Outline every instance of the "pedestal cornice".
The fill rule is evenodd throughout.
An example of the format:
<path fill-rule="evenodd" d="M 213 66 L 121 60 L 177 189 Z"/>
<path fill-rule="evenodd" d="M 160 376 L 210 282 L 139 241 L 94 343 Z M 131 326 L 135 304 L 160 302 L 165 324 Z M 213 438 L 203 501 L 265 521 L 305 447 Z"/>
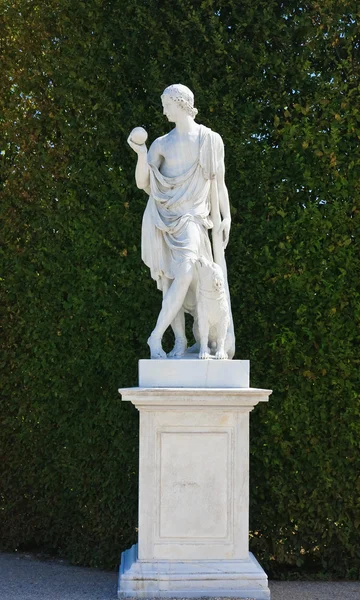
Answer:
<path fill-rule="evenodd" d="M 225 408 L 250 410 L 260 402 L 267 402 L 273 390 L 256 388 L 154 388 L 134 387 L 132 388 L 121 388 L 118 390 L 122 397 L 122 401 L 131 401 L 137 408 L 142 410 L 175 409 L 182 407 L 192 410 L 198 407 L 209 407 L 222 410 Z"/>

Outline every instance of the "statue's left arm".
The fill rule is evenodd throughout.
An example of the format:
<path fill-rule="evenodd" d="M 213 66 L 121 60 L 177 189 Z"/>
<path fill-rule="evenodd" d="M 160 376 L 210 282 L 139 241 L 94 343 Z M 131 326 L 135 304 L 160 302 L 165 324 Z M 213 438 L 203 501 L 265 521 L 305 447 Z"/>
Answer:
<path fill-rule="evenodd" d="M 224 146 L 220 137 L 221 145 L 219 142 L 219 152 L 216 176 L 218 193 L 219 205 L 221 216 L 221 221 L 219 229 L 219 235 L 221 233 L 224 250 L 228 243 L 231 224 L 231 218 L 229 198 L 228 191 L 225 182 Z"/>

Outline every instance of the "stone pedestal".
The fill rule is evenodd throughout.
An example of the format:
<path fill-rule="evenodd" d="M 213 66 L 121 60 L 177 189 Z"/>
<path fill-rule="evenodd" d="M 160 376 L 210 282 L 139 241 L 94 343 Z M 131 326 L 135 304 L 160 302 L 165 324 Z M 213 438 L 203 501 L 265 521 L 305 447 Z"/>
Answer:
<path fill-rule="evenodd" d="M 213 387 L 180 387 L 182 364 L 176 374 L 176 361 L 146 361 L 149 365 L 140 365 L 140 381 L 144 381 L 146 370 L 154 366 L 158 374 L 152 381 L 158 387 L 141 387 L 120 390 L 123 400 L 130 400 L 140 411 L 139 535 L 138 545 L 122 554 L 118 594 L 120 598 L 182 597 L 223 596 L 261 600 L 270 598 L 266 574 L 248 550 L 249 440 L 249 413 L 258 402 L 267 401 L 271 391 L 248 387 L 248 366 L 248 361 L 209 361 L 191 360 L 191 367 L 196 366 L 193 379 L 198 383 L 210 381 Z M 173 375 L 178 387 L 162 387 L 161 366 L 166 369 L 169 362 L 175 371 Z M 222 383 L 222 387 L 213 386 L 216 375 Z M 247 386 L 239 387 L 237 374 L 241 373 L 240 381 Z M 168 383 L 168 375 L 165 370 L 163 380 Z M 234 385 L 238 387 L 224 387 L 225 382 Z M 226 372 L 226 379 L 221 372 L 221 364 Z"/>

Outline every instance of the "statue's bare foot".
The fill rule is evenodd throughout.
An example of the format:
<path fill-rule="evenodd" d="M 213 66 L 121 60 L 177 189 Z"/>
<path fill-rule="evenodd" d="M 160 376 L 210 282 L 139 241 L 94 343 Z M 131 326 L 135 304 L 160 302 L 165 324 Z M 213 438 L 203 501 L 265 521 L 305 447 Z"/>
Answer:
<path fill-rule="evenodd" d="M 207 347 L 203 348 L 201 348 L 199 354 L 199 359 L 210 359 L 211 355 L 210 354 L 210 349 Z"/>
<path fill-rule="evenodd" d="M 192 345 L 192 346 L 187 349 L 187 353 L 199 353 L 200 349 L 200 344 L 197 342 Z"/>
<path fill-rule="evenodd" d="M 215 353 L 215 359 L 219 359 L 224 360 L 228 359 L 228 355 L 222 348 Z"/>
<path fill-rule="evenodd" d="M 166 359 L 167 357 L 166 353 L 165 352 L 162 348 L 161 341 L 161 339 L 152 335 L 148 338 L 147 342 L 149 346 L 150 350 L 151 359 Z"/>
<path fill-rule="evenodd" d="M 176 337 L 174 347 L 168 355 L 168 357 L 172 358 L 173 357 L 180 357 L 184 355 L 186 351 L 187 347 L 187 339 L 184 337 Z"/>

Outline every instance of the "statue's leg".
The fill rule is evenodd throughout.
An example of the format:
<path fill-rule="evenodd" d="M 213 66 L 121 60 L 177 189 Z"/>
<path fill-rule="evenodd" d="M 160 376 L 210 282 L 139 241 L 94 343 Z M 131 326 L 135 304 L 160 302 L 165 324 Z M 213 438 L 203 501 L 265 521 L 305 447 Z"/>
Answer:
<path fill-rule="evenodd" d="M 172 282 L 163 298 L 162 307 L 157 321 L 156 326 L 148 340 L 152 358 L 162 358 L 166 357 L 161 345 L 162 336 L 169 325 L 175 320 L 175 325 L 177 332 L 185 334 L 184 325 L 184 315 L 179 314 L 180 310 L 183 314 L 182 307 L 183 303 L 190 284 L 192 280 L 194 267 L 191 262 L 184 261 L 179 267 L 175 278 Z"/>
<path fill-rule="evenodd" d="M 198 354 L 200 350 L 200 336 L 198 324 L 197 311 L 195 311 L 192 315 L 194 320 L 193 323 L 193 334 L 195 341 L 193 345 L 188 348 L 187 352 L 191 354 Z"/>
<path fill-rule="evenodd" d="M 173 348 L 168 355 L 168 357 L 180 357 L 184 355 L 187 349 L 187 339 L 185 333 L 185 314 L 183 309 L 181 308 L 171 324 L 175 337 L 174 347 Z"/>
<path fill-rule="evenodd" d="M 185 333 L 185 314 L 182 308 L 180 310 L 173 320 L 171 324 L 172 329 L 174 333 L 175 339 L 174 347 L 168 355 L 168 357 L 177 357 L 182 356 L 185 354 L 187 347 L 187 341 Z M 163 299 L 174 281 L 167 278 L 163 278 Z"/>
<path fill-rule="evenodd" d="M 175 338 L 175 342 L 174 347 L 168 355 L 169 357 L 182 356 L 185 352 L 187 348 L 187 341 L 185 333 L 185 314 L 182 308 L 180 310 L 173 320 L 171 324 L 172 329 L 174 333 Z M 173 282 L 173 280 L 163 276 L 162 290 L 164 299 Z"/>
<path fill-rule="evenodd" d="M 187 352 L 191 354 L 198 354 L 200 350 L 200 336 L 198 322 L 198 309 L 197 305 L 198 301 L 197 291 L 198 281 L 198 277 L 195 268 L 193 279 L 190 288 L 192 292 L 195 299 L 195 303 L 193 309 L 189 312 L 193 318 L 193 334 L 195 341 L 195 343 L 187 349 Z"/>

